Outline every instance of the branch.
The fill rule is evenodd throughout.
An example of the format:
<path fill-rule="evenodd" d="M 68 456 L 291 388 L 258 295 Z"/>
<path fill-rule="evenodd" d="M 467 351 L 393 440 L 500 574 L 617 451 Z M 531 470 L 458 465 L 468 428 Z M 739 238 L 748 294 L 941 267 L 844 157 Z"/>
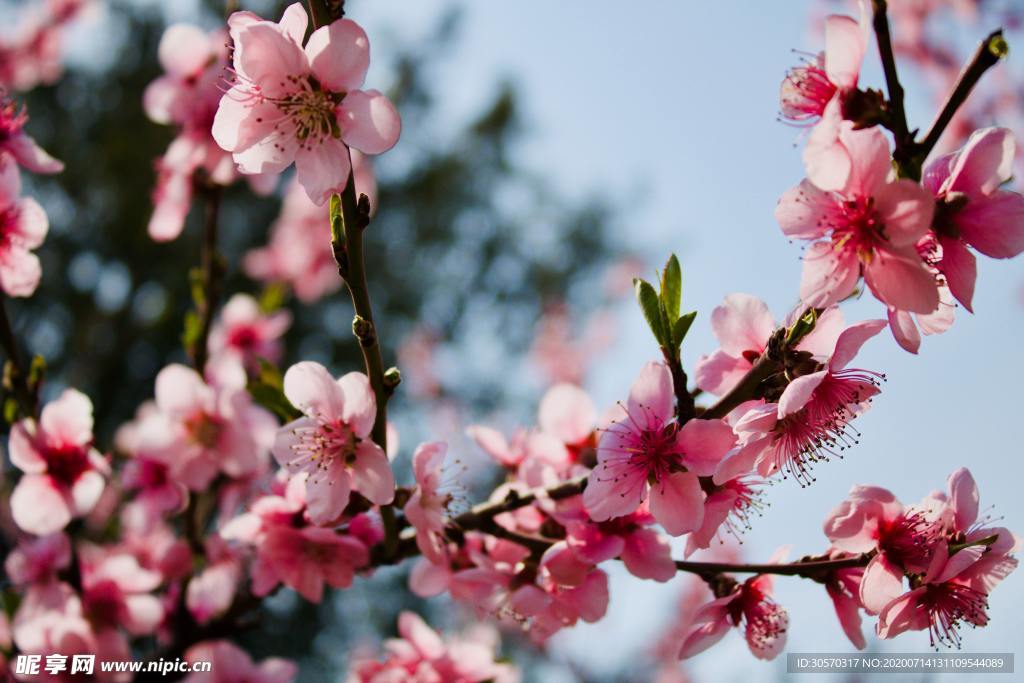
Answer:
<path fill-rule="evenodd" d="M 903 167 L 912 155 L 914 145 L 913 138 L 909 131 L 904 106 L 904 90 L 899 82 L 887 15 L 887 0 L 872 0 L 873 12 L 873 28 L 875 33 L 888 91 L 888 126 L 895 136 L 895 146 L 894 159 Z"/>
<path fill-rule="evenodd" d="M 678 349 L 673 352 L 662 346 L 663 356 L 671 373 L 679 423 L 683 424 L 695 416 L 696 411 L 694 397 L 687 387 L 688 379 L 679 356 Z"/>
<path fill-rule="evenodd" d="M 200 292 L 194 294 L 198 329 L 194 336 L 189 335 L 187 351 L 194 368 L 202 375 L 208 358 L 208 341 L 215 310 L 219 304 L 225 267 L 223 258 L 217 248 L 219 212 L 222 189 L 218 186 L 209 185 L 205 189 L 206 209 L 200 260 L 201 271 L 199 284 Z"/>
<path fill-rule="evenodd" d="M 710 576 L 725 573 L 738 573 L 771 574 L 785 576 L 796 576 L 804 578 L 820 578 L 838 570 L 862 567 L 866 566 L 874 555 L 874 551 L 868 553 L 837 559 L 814 559 L 782 564 L 741 564 L 706 562 L 675 561 L 677 571 L 693 573 L 705 576 Z"/>
<path fill-rule="evenodd" d="M 779 363 L 764 354 L 735 386 L 714 404 L 703 411 L 698 417 L 705 419 L 721 419 L 743 402 L 756 398 L 761 383 L 780 369 Z"/>
<path fill-rule="evenodd" d="M 375 397 L 376 414 L 371 437 L 383 450 L 387 451 L 387 402 L 400 380 L 396 369 L 385 371 L 367 283 L 363 247 L 363 232 L 369 223 L 369 201 L 366 195 L 356 196 L 354 176 L 350 162 L 350 170 L 345 187 L 339 198 L 340 211 L 337 216 L 332 215 L 332 245 L 340 273 L 349 291 L 355 313 L 353 321 L 353 332 L 359 342 L 368 379 Z M 381 506 L 381 514 L 385 529 L 385 552 L 389 555 L 395 552 L 398 539 L 398 529 L 393 505 Z M 340 225 L 335 224 L 340 217 Z"/>
<path fill-rule="evenodd" d="M 974 87 L 987 70 L 999 62 L 1008 52 L 1008 47 L 1001 28 L 988 35 L 978 46 L 973 56 L 960 73 L 954 87 L 923 140 L 916 145 L 915 153 L 918 163 L 922 163 L 932 151 L 956 113 L 964 103 Z"/>
<path fill-rule="evenodd" d="M 36 417 L 38 411 L 37 401 L 28 383 L 28 373 L 22 363 L 20 354 L 10 321 L 8 316 L 4 299 L 0 297 L 0 343 L 8 359 L 8 370 L 5 379 L 9 380 L 11 389 L 24 417 Z"/>

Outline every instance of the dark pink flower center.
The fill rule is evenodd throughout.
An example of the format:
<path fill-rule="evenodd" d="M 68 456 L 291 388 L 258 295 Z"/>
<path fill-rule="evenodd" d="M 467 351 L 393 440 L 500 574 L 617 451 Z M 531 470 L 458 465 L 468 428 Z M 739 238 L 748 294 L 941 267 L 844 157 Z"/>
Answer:
<path fill-rule="evenodd" d="M 85 600 L 85 608 L 91 622 L 99 627 L 108 627 L 117 626 L 120 622 L 122 602 L 122 592 L 118 585 L 109 579 L 104 579 L 89 586 L 84 596 Z"/>
<path fill-rule="evenodd" d="M 17 104 L 0 90 L 0 141 L 4 141 L 20 134 L 28 118 L 24 108 L 19 108 Z"/>
<path fill-rule="evenodd" d="M 942 537 L 942 527 L 937 521 L 928 519 L 925 514 L 919 511 L 909 511 L 894 520 L 887 520 L 879 527 L 878 540 L 879 550 L 885 553 L 887 557 L 899 563 L 907 570 L 914 572 L 924 570 L 930 560 L 933 547 Z"/>
<path fill-rule="evenodd" d="M 224 424 L 220 418 L 204 412 L 200 412 L 185 421 L 185 426 L 188 433 L 193 442 L 205 448 L 212 448 L 216 446 L 219 440 Z"/>
<path fill-rule="evenodd" d="M 234 327 L 229 334 L 227 342 L 229 346 L 240 349 L 244 351 L 250 351 L 259 344 L 261 338 L 255 327 L 248 325 L 240 325 Z"/>
<path fill-rule="evenodd" d="M 746 623 L 745 634 L 751 648 L 755 650 L 769 649 L 777 639 L 783 636 L 788 628 L 788 613 L 768 595 L 748 581 L 741 585 L 741 596 L 729 604 L 728 609 L 730 618 L 734 626 Z"/>
<path fill-rule="evenodd" d="M 297 440 L 290 446 L 298 461 L 294 466 L 306 469 L 312 463 L 316 471 L 324 472 L 330 469 L 336 459 L 341 458 L 345 464 L 352 464 L 355 459 L 358 439 L 349 427 L 339 420 L 329 422 L 315 421 L 311 424 L 294 428 L 293 433 Z M 316 472 L 310 472 L 309 476 L 314 477 Z"/>
<path fill-rule="evenodd" d="M 826 106 L 835 95 L 837 88 L 828 78 L 823 68 L 823 57 L 819 54 L 814 60 L 793 68 L 787 74 L 782 84 L 780 96 L 782 116 L 791 121 L 800 123 L 812 120 L 821 116 Z"/>
<path fill-rule="evenodd" d="M 876 250 L 885 247 L 888 242 L 885 232 L 885 226 L 872 197 L 856 197 L 840 203 L 839 214 L 834 219 L 832 238 L 835 249 L 854 250 L 862 263 L 870 263 L 874 257 Z"/>
<path fill-rule="evenodd" d="M 64 444 L 56 446 L 50 446 L 42 449 L 42 454 L 46 462 L 47 472 L 52 478 L 69 487 L 73 485 L 83 473 L 91 469 L 91 465 L 89 461 L 87 450 L 80 446 L 72 444 Z"/>
<path fill-rule="evenodd" d="M 987 596 L 981 592 L 961 584 L 948 582 L 928 585 L 918 600 L 917 608 L 926 612 L 929 620 L 929 634 L 931 647 L 942 645 L 959 648 L 961 644 L 959 628 L 963 621 L 974 626 L 984 626 L 987 622 Z"/>

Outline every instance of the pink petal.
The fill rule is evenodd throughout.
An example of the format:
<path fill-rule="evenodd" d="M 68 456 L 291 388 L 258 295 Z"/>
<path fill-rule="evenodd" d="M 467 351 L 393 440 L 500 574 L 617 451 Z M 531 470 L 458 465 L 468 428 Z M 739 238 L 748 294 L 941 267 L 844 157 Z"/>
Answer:
<path fill-rule="evenodd" d="M 303 361 L 290 367 L 284 376 L 283 385 L 285 395 L 294 406 L 308 415 L 322 417 L 326 419 L 338 419 L 342 417 L 347 397 L 341 386 L 321 364 L 309 361 Z"/>
<path fill-rule="evenodd" d="M 766 304 L 758 298 L 749 294 L 735 293 L 726 296 L 722 304 L 715 308 L 711 317 L 711 327 L 723 350 L 733 356 L 740 356 L 746 351 L 762 351 L 775 327 L 775 322 Z"/>
<path fill-rule="evenodd" d="M 934 214 L 935 200 L 929 192 L 913 181 L 905 179 L 881 186 L 874 194 L 875 204 L 883 222 L 885 235 L 889 243 L 896 247 L 908 247 L 916 244 L 929 230 Z"/>
<path fill-rule="evenodd" d="M 829 368 L 833 371 L 841 370 L 851 362 L 866 342 L 875 336 L 886 327 L 886 320 L 866 320 L 851 325 L 842 332 L 837 340 L 834 351 L 829 362 Z"/>
<path fill-rule="evenodd" d="M 350 372 L 339 378 L 337 382 L 344 397 L 344 404 L 340 416 L 345 423 L 349 425 L 358 437 L 365 438 L 370 434 L 376 418 L 376 399 L 366 375 L 360 372 Z"/>
<path fill-rule="evenodd" d="M 597 420 L 596 410 L 590 397 L 580 387 L 566 383 L 560 383 L 549 389 L 542 398 L 539 408 L 538 422 L 542 430 L 554 436 L 567 445 L 577 444 L 587 439 L 593 431 Z"/>
<path fill-rule="evenodd" d="M 214 119 L 211 130 L 212 137 L 222 149 L 230 152 L 246 150 L 260 140 L 271 136 L 283 115 L 273 103 L 265 101 L 254 101 L 245 87 L 236 85 L 221 97 Z"/>
<path fill-rule="evenodd" d="M 60 531 L 71 521 L 72 515 L 68 500 L 57 488 L 50 476 L 35 474 L 23 475 L 11 494 L 10 503 L 11 513 L 16 525 L 25 532 L 40 535 L 46 535 Z"/>
<path fill-rule="evenodd" d="M 750 362 L 741 357 L 733 357 L 720 348 L 709 356 L 704 356 L 699 359 L 694 370 L 694 382 L 702 390 L 718 396 L 724 395 L 738 383 L 752 367 Z"/>
<path fill-rule="evenodd" d="M 321 141 L 301 146 L 297 152 L 295 159 L 298 181 L 305 189 L 311 201 L 318 205 L 324 205 L 333 193 L 341 193 L 347 183 L 351 168 L 348 150 L 340 140 L 333 138 L 326 138 Z"/>
<path fill-rule="evenodd" d="M 999 190 L 986 198 L 972 199 L 956 214 L 954 220 L 961 233 L 962 238 L 969 244 L 982 253 L 993 258 L 1013 258 L 1024 251 L 1024 197 L 1015 192 Z"/>
<path fill-rule="evenodd" d="M 436 485 L 442 467 L 444 463 L 447 451 L 447 444 L 443 442 L 430 442 L 419 445 L 413 455 L 413 461 L 414 475 L 417 482 L 422 486 L 426 484 L 432 487 Z"/>
<path fill-rule="evenodd" d="M 647 490 L 646 473 L 634 468 L 628 474 L 621 477 L 614 477 L 604 472 L 600 463 L 591 473 L 583 495 L 583 503 L 592 520 L 599 522 L 627 515 L 635 511 L 642 501 Z"/>
<path fill-rule="evenodd" d="M 946 191 L 957 191 L 969 194 L 990 194 L 1012 176 L 1015 153 L 1015 143 L 1013 135 L 1008 129 L 990 127 L 974 132 L 961 151 L 957 154 L 950 170 L 950 181 Z"/>
<path fill-rule="evenodd" d="M 287 36 L 297 44 L 301 45 L 308 27 L 309 20 L 306 11 L 300 2 L 295 2 L 286 8 L 278 24 Z"/>
<path fill-rule="evenodd" d="M 916 354 L 920 348 L 921 336 L 911 314 L 888 306 L 888 322 L 893 335 L 898 344 L 908 352 Z"/>
<path fill-rule="evenodd" d="M 631 388 L 627 405 L 629 414 L 633 419 L 638 421 L 642 428 L 653 429 L 660 429 L 673 415 L 674 394 L 671 373 L 663 363 L 648 362 L 642 369 Z"/>
<path fill-rule="evenodd" d="M 318 470 L 306 479 L 307 505 L 307 513 L 314 524 L 323 525 L 332 523 L 339 518 L 349 502 L 352 483 L 352 479 L 343 462 L 338 459 L 334 459 L 322 470 Z"/>
<path fill-rule="evenodd" d="M 308 60 L 296 41 L 270 22 L 259 22 L 244 27 L 239 31 L 236 45 L 235 64 L 244 75 L 259 87 L 263 96 L 272 99 L 285 96 L 298 88 L 292 83 L 291 78 L 305 76 L 309 71 Z"/>
<path fill-rule="evenodd" d="M 718 620 L 705 623 L 693 630 L 685 639 L 679 653 L 679 659 L 686 659 L 694 656 L 706 650 L 721 640 L 730 629 L 730 625 L 726 617 Z"/>
<path fill-rule="evenodd" d="M 864 269 L 865 282 L 879 300 L 898 309 L 916 313 L 932 313 L 939 305 L 938 287 L 934 276 L 925 266 L 914 249 L 909 249 L 905 252 L 889 251 L 876 251 L 874 258 Z"/>
<path fill-rule="evenodd" d="M 690 471 L 669 474 L 651 487 L 650 502 L 650 512 L 669 535 L 676 536 L 698 529 L 703 521 L 705 495 L 700 485 L 698 477 Z"/>
<path fill-rule="evenodd" d="M 327 89 L 336 92 L 346 92 L 355 90 L 362 86 L 369 66 L 369 42 L 365 32 L 359 25 L 347 18 L 322 27 L 313 32 L 306 45 L 305 51 L 317 80 Z"/>
<path fill-rule="evenodd" d="M 950 291 L 969 311 L 973 312 L 972 303 L 977 274 L 977 268 L 976 259 L 962 240 L 954 237 L 941 236 L 939 240 L 942 250 L 942 259 L 938 266 L 945 278 Z"/>
<path fill-rule="evenodd" d="M 393 474 L 387 456 L 381 448 L 373 442 L 363 440 L 357 447 L 356 458 L 352 468 L 352 474 L 354 489 L 374 503 L 380 505 L 391 503 L 394 498 L 395 488 Z"/>
<path fill-rule="evenodd" d="M 830 81 L 842 89 L 856 88 L 865 50 L 865 38 L 860 26 L 852 17 L 838 15 L 829 15 L 825 21 L 825 71 Z"/>
<path fill-rule="evenodd" d="M 401 121 L 398 113 L 388 98 L 377 90 L 356 90 L 348 93 L 339 108 L 339 122 L 342 132 L 342 138 L 346 144 L 366 154 L 381 154 L 395 145 L 399 138 L 401 130 Z"/>
<path fill-rule="evenodd" d="M 855 254 L 847 250 L 837 251 L 829 243 L 820 242 L 811 245 L 804 255 L 800 294 L 802 300 L 805 304 L 818 308 L 825 308 L 841 301 L 852 293 L 859 278 L 859 263 Z"/>
<path fill-rule="evenodd" d="M 593 565 L 618 557 L 623 550 L 625 543 L 622 536 L 612 533 L 604 533 L 598 525 L 585 522 L 574 522 L 567 526 L 568 534 L 566 538 L 567 544 L 580 559 Z"/>
<path fill-rule="evenodd" d="M 0 251 L 0 286 L 7 295 L 13 297 L 28 297 L 34 293 L 41 279 L 41 263 L 37 256 L 16 245 L 10 245 L 4 250 Z"/>
<path fill-rule="evenodd" d="M 863 650 L 867 645 L 861 627 L 860 606 L 856 598 L 851 597 L 829 584 L 827 589 L 843 631 L 856 649 Z"/>
<path fill-rule="evenodd" d="M 838 191 L 846 187 L 853 173 L 853 167 L 850 153 L 840 140 L 840 132 L 844 125 L 841 109 L 841 101 L 839 97 L 833 97 L 824 109 L 821 119 L 815 126 L 808 137 L 803 156 L 808 181 L 821 190 L 830 191 Z"/>
<path fill-rule="evenodd" d="M 731 427 L 721 420 L 690 420 L 684 426 L 677 436 L 677 444 L 684 453 L 684 464 L 691 471 L 701 476 L 709 476 L 714 472 L 722 458 L 726 455 L 736 442 L 736 437 Z"/>
<path fill-rule="evenodd" d="M 31 198 L 24 198 L 17 204 L 17 222 L 14 228 L 21 237 L 24 248 L 33 249 L 39 247 L 43 242 L 48 232 L 49 225 L 47 214 L 41 205 L 35 200 Z"/>
<path fill-rule="evenodd" d="M 3 148 L 10 153 L 23 168 L 36 173 L 45 174 L 52 174 L 62 172 L 65 164 L 53 157 L 39 146 L 32 138 L 22 133 L 11 136 L 3 144 Z"/>
<path fill-rule="evenodd" d="M 866 610 L 871 614 L 878 614 L 893 600 L 903 592 L 903 571 L 888 560 L 884 553 L 875 556 L 868 564 L 861 582 L 860 591 L 860 599 Z"/>
<path fill-rule="evenodd" d="M 167 26 L 158 45 L 158 58 L 161 65 L 168 74 L 182 79 L 194 75 L 205 67 L 213 56 L 210 49 L 211 41 L 205 32 L 190 24 L 178 23 Z"/>
<path fill-rule="evenodd" d="M 779 398 L 778 407 L 778 417 L 782 419 L 802 409 L 809 401 L 814 391 L 818 387 L 828 374 L 828 370 L 822 370 L 817 372 L 799 377 L 790 382 Z"/>
<path fill-rule="evenodd" d="M 625 546 L 620 556 L 629 572 L 640 579 L 649 579 L 661 582 L 666 582 L 673 578 L 676 572 L 676 567 L 671 555 L 671 546 L 667 538 L 651 529 L 640 529 L 626 536 Z"/>
<path fill-rule="evenodd" d="M 877 630 L 878 636 L 884 639 L 892 638 L 908 630 L 915 630 L 926 627 L 927 621 L 927 611 L 918 609 L 917 600 L 926 589 L 923 585 L 898 597 L 886 605 L 879 615 Z"/>
<path fill-rule="evenodd" d="M 93 438 L 93 407 L 89 398 L 84 394 L 74 389 L 66 389 L 57 400 L 50 402 L 43 408 L 40 419 L 40 428 L 47 441 L 55 445 L 82 445 L 91 443 Z"/>
<path fill-rule="evenodd" d="M 833 217 L 837 210 L 837 205 L 833 195 L 820 189 L 807 179 L 798 185 L 786 191 L 780 199 L 774 213 L 776 219 L 785 235 L 795 239 L 813 239 L 824 236 Z M 722 337 L 716 331 L 716 335 L 722 343 Z M 762 346 L 766 338 L 762 338 Z"/>
<path fill-rule="evenodd" d="M 851 121 L 844 121 L 840 126 L 839 139 L 849 154 L 853 164 L 851 173 L 842 194 L 866 197 L 874 196 L 886 186 L 886 182 L 892 170 L 892 166 L 888 139 L 879 126 L 856 130 Z M 927 194 L 922 188 L 921 193 Z"/>
<path fill-rule="evenodd" d="M 99 472 L 93 471 L 88 471 L 79 476 L 72 486 L 71 493 L 74 507 L 73 511 L 76 516 L 83 516 L 91 512 L 99 501 L 105 486 L 105 480 Z"/>
<path fill-rule="evenodd" d="M 751 472 L 758 458 L 770 443 L 771 437 L 766 436 L 761 438 L 754 439 L 731 451 L 720 463 L 713 476 L 714 483 L 719 485 L 743 475 Z"/>
<path fill-rule="evenodd" d="M 430 597 L 441 594 L 447 589 L 451 573 L 447 567 L 436 565 L 425 559 L 420 559 L 412 568 L 409 578 L 409 588 L 416 595 L 423 598 Z"/>
<path fill-rule="evenodd" d="M 12 464 L 26 474 L 43 474 L 46 470 L 46 461 L 37 450 L 34 439 L 25 426 L 31 422 L 23 420 L 14 424 L 11 429 L 8 446 L 9 457 Z"/>
<path fill-rule="evenodd" d="M 950 505 L 955 515 L 956 529 L 964 531 L 968 530 L 977 519 L 980 499 L 978 488 L 969 470 L 962 467 L 954 471 L 949 477 Z"/>

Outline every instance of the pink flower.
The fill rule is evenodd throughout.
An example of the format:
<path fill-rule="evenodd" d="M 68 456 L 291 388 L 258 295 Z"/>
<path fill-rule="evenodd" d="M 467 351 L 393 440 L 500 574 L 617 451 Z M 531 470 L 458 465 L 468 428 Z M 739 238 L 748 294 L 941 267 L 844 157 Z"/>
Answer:
<path fill-rule="evenodd" d="M 206 538 L 204 547 L 207 564 L 201 571 L 196 572 L 188 582 L 185 596 L 187 609 L 198 624 L 205 624 L 225 613 L 234 601 L 238 585 L 243 576 L 241 560 L 236 550 L 230 549 L 220 536 L 214 534 Z"/>
<path fill-rule="evenodd" d="M 649 512 L 642 508 L 632 514 L 596 524 L 586 519 L 567 520 L 565 524 L 567 545 L 582 562 L 595 565 L 613 558 L 620 558 L 628 571 L 638 578 L 665 582 L 676 576 L 676 567 L 671 555 L 671 547 L 668 538 L 654 530 L 646 528 L 655 522 Z M 581 518 L 586 512 L 581 510 Z"/>
<path fill-rule="evenodd" d="M 716 395 L 724 395 L 749 371 L 766 350 L 768 342 L 777 325 L 766 304 L 752 295 L 737 293 L 727 296 L 721 304 L 714 309 L 711 316 L 711 328 L 721 347 L 709 356 L 701 356 L 695 370 L 695 382 L 700 389 Z M 799 351 L 806 351 L 816 355 L 827 355 L 833 347 L 843 323 L 843 317 L 838 308 L 830 307 L 819 315 L 813 330 L 801 339 L 794 348 Z"/>
<path fill-rule="evenodd" d="M 693 618 L 694 628 L 685 639 L 679 653 L 680 659 L 686 659 L 702 652 L 716 643 L 727 633 L 730 627 L 743 625 L 748 646 L 753 655 L 759 659 L 772 660 L 784 649 L 789 622 L 787 612 L 772 599 L 771 593 L 773 581 L 770 575 L 758 575 L 736 586 L 727 594 L 704 605 Z"/>
<path fill-rule="evenodd" d="M 800 296 L 807 305 L 824 309 L 852 294 L 862 274 L 872 294 L 885 303 L 902 310 L 926 314 L 934 312 L 939 302 L 936 280 L 917 254 L 915 246 L 931 225 L 935 205 L 929 193 L 911 180 L 891 180 L 891 161 L 887 139 L 877 127 L 855 131 L 851 122 L 844 121 L 839 132 L 839 142 L 850 156 L 852 167 L 845 184 L 837 190 L 824 190 L 807 180 L 783 194 L 776 209 L 776 218 L 787 236 L 812 242 L 805 256 Z"/>
<path fill-rule="evenodd" d="M 720 484 L 749 472 L 754 467 L 760 476 L 767 477 L 779 472 L 793 476 L 803 485 L 811 482 L 810 467 L 819 460 L 824 460 L 856 442 L 850 435 L 848 425 L 855 417 L 866 410 L 872 397 L 878 393 L 878 373 L 847 367 L 863 344 L 886 326 L 885 321 L 873 320 L 852 324 L 839 335 L 832 353 L 818 370 L 795 378 L 788 384 L 776 403 L 767 403 L 750 408 L 735 424 L 735 429 L 740 438 L 740 446 L 729 453 L 719 464 L 714 473 L 714 483 Z"/>
<path fill-rule="evenodd" d="M 249 683 L 292 683 L 298 674 L 298 667 L 289 660 L 274 657 L 268 658 L 256 665 L 245 651 L 227 640 L 203 641 L 189 648 L 184 655 L 185 660 L 194 666 L 199 663 L 210 663 L 210 671 L 193 671 L 182 680 L 187 683 L 235 683 L 242 681 Z"/>
<path fill-rule="evenodd" d="M 358 372 L 349 373 L 336 380 L 319 363 L 301 362 L 289 368 L 284 377 L 284 394 L 304 416 L 282 427 L 278 432 L 273 452 L 279 463 L 293 473 L 305 473 L 310 518 L 317 524 L 327 524 L 338 518 L 348 504 L 352 487 L 375 504 L 388 504 L 394 499 L 394 479 L 387 456 L 381 448 L 369 438 L 376 416 L 376 400 L 366 376 Z"/>
<path fill-rule="evenodd" d="M 21 108 L 0 89 L 0 153 L 8 153 L 17 164 L 32 172 L 47 174 L 57 173 L 63 170 L 63 163 L 52 157 L 24 132 L 24 127 L 28 120 L 25 110 Z"/>
<path fill-rule="evenodd" d="M 861 621 L 860 610 L 862 606 L 859 596 L 860 587 L 864 574 L 864 568 L 842 569 L 833 573 L 826 583 L 826 589 L 845 635 L 858 650 L 863 650 L 867 645 L 861 629 Z"/>
<path fill-rule="evenodd" d="M 195 173 L 201 169 L 204 173 L 204 180 L 223 186 L 230 185 L 238 176 L 231 154 L 220 148 L 212 137 L 211 129 L 221 96 L 218 84 L 227 65 L 227 33 L 221 29 L 208 34 L 195 26 L 174 23 L 165 30 L 158 49 L 158 56 L 165 73 L 147 86 L 143 96 L 143 104 L 149 118 L 157 123 L 178 125 L 180 132 L 157 163 L 157 184 L 153 194 L 154 210 L 147 229 L 154 240 L 165 241 L 174 239 L 181 233 L 192 203 Z M 251 188 L 259 194 L 268 194 L 274 187 L 276 176 L 250 176 Z"/>
<path fill-rule="evenodd" d="M 231 89 L 222 97 L 213 125 L 213 135 L 222 148 L 231 152 L 242 173 L 279 173 L 295 162 L 298 179 L 314 203 L 323 204 L 333 192 L 342 192 L 350 171 L 348 146 L 369 154 L 380 154 L 396 144 L 400 131 L 400 119 L 391 102 L 377 90 L 360 91 L 369 63 L 369 42 L 363 29 L 349 19 L 338 20 L 313 32 L 303 49 L 301 43 L 309 19 L 299 2 L 287 7 L 280 23 L 263 20 L 250 12 L 237 12 L 228 19 L 234 46 L 233 60 L 235 75 Z"/>
<path fill-rule="evenodd" d="M 893 599 L 901 593 L 904 573 L 922 573 L 927 569 L 938 544 L 943 542 L 940 526 L 924 512 L 903 506 L 892 493 L 882 488 L 858 485 L 853 487 L 847 499 L 831 512 L 825 522 L 825 533 L 836 550 L 851 553 L 876 553 L 867 566 L 859 585 L 860 601 L 869 613 L 877 614 Z"/>
<path fill-rule="evenodd" d="M 194 491 L 204 490 L 219 472 L 233 478 L 244 477 L 265 469 L 277 424 L 273 415 L 253 403 L 246 389 L 245 373 L 241 366 L 230 362 L 212 363 L 207 368 L 208 382 L 191 368 L 178 364 L 166 366 L 156 377 L 155 398 L 157 411 L 143 419 L 139 425 L 141 448 L 168 465 L 172 477 Z"/>
<path fill-rule="evenodd" d="M 54 583 L 39 587 L 34 587 L 25 593 L 12 622 L 12 633 L 14 642 L 20 654 L 36 654 L 44 656 L 56 653 L 67 655 L 82 654 L 99 655 L 102 645 L 83 614 L 81 600 L 69 585 L 62 583 Z M 44 673 L 38 680 L 55 680 Z M 69 675 L 65 680 L 73 680 Z"/>
<path fill-rule="evenodd" d="M 865 28 L 850 16 L 830 15 L 825 20 L 825 49 L 811 60 L 789 71 L 783 81 L 780 90 L 781 113 L 784 118 L 797 123 L 812 122 L 824 116 L 827 107 L 834 102 L 837 110 L 841 110 L 843 96 L 856 89 L 866 47 Z"/>
<path fill-rule="evenodd" d="M 97 633 L 122 628 L 133 636 L 151 635 L 163 619 L 163 608 L 159 599 L 150 593 L 160 585 L 162 578 L 159 573 L 142 568 L 135 557 L 127 553 L 90 546 L 81 551 L 82 593 L 83 612 Z"/>
<path fill-rule="evenodd" d="M 448 445 L 442 442 L 433 442 L 420 445 L 413 454 L 413 467 L 417 485 L 404 508 L 405 515 L 416 530 L 416 543 L 425 558 L 434 562 L 444 562 L 444 550 L 446 542 L 444 535 L 447 518 L 447 509 L 452 496 L 442 490 L 443 467 Z"/>
<path fill-rule="evenodd" d="M 448 683 L 517 683 L 519 679 L 517 671 L 510 665 L 496 662 L 494 650 L 496 643 L 491 635 L 478 632 L 470 636 L 446 641 L 414 612 L 404 611 L 399 616 L 398 627 L 400 638 L 385 641 L 385 656 L 382 661 L 366 655 L 357 657 L 345 683 L 388 683 L 402 681 L 432 681 Z"/>
<path fill-rule="evenodd" d="M 261 596 L 267 595 L 282 582 L 311 602 L 320 602 L 325 584 L 337 588 L 346 588 L 351 585 L 356 570 L 369 562 L 368 548 L 359 538 L 327 528 L 305 525 L 301 521 L 306 502 L 303 498 L 302 481 L 295 479 L 289 482 L 284 496 L 265 496 L 256 500 L 248 512 L 229 522 L 222 531 L 224 539 L 240 541 L 256 548 L 256 558 L 251 570 L 254 595 Z"/>
<path fill-rule="evenodd" d="M 738 540 L 743 532 L 752 528 L 751 519 L 755 514 L 759 516 L 766 505 L 763 501 L 761 487 L 767 483 L 759 477 L 744 474 L 725 481 L 721 484 L 704 485 L 707 496 L 705 500 L 703 519 L 701 526 L 688 535 L 686 548 L 684 554 L 687 558 L 696 551 L 709 548 L 714 538 L 721 537 L 721 528 Z"/>
<path fill-rule="evenodd" d="M 941 256 L 936 265 L 943 275 L 952 293 L 967 309 L 971 310 L 977 270 L 975 257 L 968 247 L 994 258 L 1012 258 L 1024 251 L 1024 197 L 1015 192 L 999 188 L 1012 177 L 1016 148 L 1013 132 L 1004 128 L 987 128 L 974 132 L 961 150 L 934 160 L 925 171 L 923 183 L 935 196 L 937 202 L 934 227 L 941 249 Z"/>
<path fill-rule="evenodd" d="M 41 268 L 39 258 L 30 251 L 40 246 L 43 242 L 49 227 L 47 215 L 41 206 L 34 199 L 20 197 L 21 183 L 18 168 L 9 156 L 0 154 L 0 288 L 8 295 L 14 297 L 25 297 L 33 295 L 41 277 Z"/>
<path fill-rule="evenodd" d="M 267 314 L 260 310 L 259 304 L 252 296 L 245 294 L 236 294 L 228 300 L 210 331 L 209 348 L 211 355 L 224 354 L 238 358 L 250 370 L 258 367 L 257 360 L 262 358 L 275 363 L 279 361 L 283 352 L 281 338 L 290 326 L 292 318 L 290 312 L 283 310 Z"/>
<path fill-rule="evenodd" d="M 647 363 L 633 384 L 627 404 L 618 406 L 616 417 L 602 435 L 598 447 L 598 464 L 591 474 L 582 499 L 592 518 L 599 522 L 626 515 L 637 509 L 650 491 L 650 512 L 669 534 L 676 536 L 701 527 L 705 495 L 698 477 L 711 475 L 719 462 L 736 440 L 730 427 L 719 420 L 690 420 L 681 429 L 672 418 L 674 397 L 670 372 L 662 363 Z"/>
<path fill-rule="evenodd" d="M 84 394 L 69 388 L 58 399 L 44 406 L 38 424 L 30 419 L 25 419 L 12 426 L 9 446 L 11 462 L 24 473 L 11 495 L 10 504 L 14 522 L 23 530 L 40 536 L 62 530 L 73 518 L 85 515 L 94 507 L 102 494 L 109 465 L 93 447 L 93 418 L 91 401 Z"/>
<path fill-rule="evenodd" d="M 69 567 L 71 559 L 71 543 L 63 532 L 31 539 L 22 539 L 15 550 L 10 553 L 4 562 L 4 568 L 12 583 L 23 587 L 31 584 L 46 583 L 56 580 L 58 571 Z"/>

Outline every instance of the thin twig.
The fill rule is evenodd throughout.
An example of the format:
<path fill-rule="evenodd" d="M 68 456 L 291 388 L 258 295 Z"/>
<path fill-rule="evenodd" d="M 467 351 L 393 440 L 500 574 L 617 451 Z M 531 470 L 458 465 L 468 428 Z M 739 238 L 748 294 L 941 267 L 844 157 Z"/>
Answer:
<path fill-rule="evenodd" d="M 6 301 L 0 296 L 0 343 L 8 359 L 9 367 L 8 377 L 15 397 L 21 409 L 23 416 L 30 417 L 35 417 L 37 413 L 37 402 L 28 384 L 28 373 L 21 361 L 21 357 L 6 308 Z"/>
<path fill-rule="evenodd" d="M 904 106 L 904 91 L 899 81 L 888 21 L 886 0 L 872 0 L 873 12 L 873 25 L 886 82 L 888 95 L 888 104 L 887 109 L 889 126 L 894 135 L 896 147 L 895 155 L 897 162 L 902 162 L 901 156 L 910 153 L 909 147 L 913 147 L 913 139 L 909 131 Z"/>
<path fill-rule="evenodd" d="M 999 62 L 1007 53 L 1007 46 L 1001 28 L 990 34 L 980 43 L 971 59 L 961 71 L 954 87 L 925 136 L 916 146 L 915 155 L 921 164 L 932 151 L 956 113 L 964 103 L 974 87 L 987 70 Z"/>
<path fill-rule="evenodd" d="M 223 259 L 218 250 L 218 230 L 220 201 L 222 191 L 219 186 L 210 186 L 205 189 L 206 209 L 200 260 L 202 296 L 196 301 L 199 330 L 195 338 L 190 340 L 188 352 L 194 368 L 202 375 L 208 356 L 208 342 L 214 314 L 220 301 L 224 266 Z"/>

